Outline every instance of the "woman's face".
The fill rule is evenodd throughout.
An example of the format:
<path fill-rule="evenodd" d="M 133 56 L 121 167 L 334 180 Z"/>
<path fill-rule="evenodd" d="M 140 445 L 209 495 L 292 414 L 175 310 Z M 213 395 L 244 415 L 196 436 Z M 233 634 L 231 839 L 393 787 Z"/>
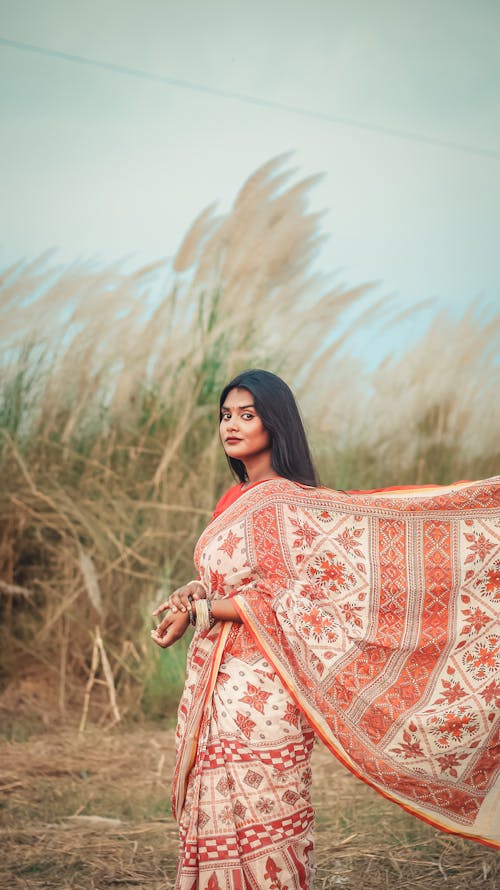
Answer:
<path fill-rule="evenodd" d="M 249 391 L 243 388 L 235 388 L 229 392 L 221 409 L 220 434 L 222 444 L 228 457 L 240 460 L 246 465 L 247 460 L 271 452 L 271 439 L 255 409 L 253 396 Z"/>

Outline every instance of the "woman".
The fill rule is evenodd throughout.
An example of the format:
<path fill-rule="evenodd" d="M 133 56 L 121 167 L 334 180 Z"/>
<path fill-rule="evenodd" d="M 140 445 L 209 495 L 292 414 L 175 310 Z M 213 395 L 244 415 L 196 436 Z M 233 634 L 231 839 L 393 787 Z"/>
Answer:
<path fill-rule="evenodd" d="M 177 889 L 305 890 L 313 885 L 310 757 L 315 733 L 354 772 L 386 796 L 439 827 L 494 844 L 495 768 L 495 709 L 500 691 L 493 674 L 499 644 L 494 632 L 494 597 L 500 583 L 499 527 L 500 495 L 498 480 L 436 488 L 341 494 L 319 487 L 295 400 L 286 383 L 268 372 L 252 370 L 241 373 L 223 389 L 220 406 L 220 437 L 231 467 L 241 481 L 222 497 L 194 552 L 200 578 L 177 590 L 154 614 L 166 614 L 151 638 L 165 648 L 184 635 L 190 621 L 196 624 L 179 716 L 173 806 L 182 834 Z"/>

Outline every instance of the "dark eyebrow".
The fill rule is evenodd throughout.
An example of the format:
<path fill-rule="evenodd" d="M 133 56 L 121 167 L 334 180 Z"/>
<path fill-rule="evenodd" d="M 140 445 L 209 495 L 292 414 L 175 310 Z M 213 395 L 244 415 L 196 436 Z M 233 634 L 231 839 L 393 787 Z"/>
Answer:
<path fill-rule="evenodd" d="M 252 404 L 248 404 L 250 405 L 240 406 L 236 406 L 236 409 L 243 410 L 249 408 L 254 408 L 256 407 Z M 222 406 L 221 411 L 229 411 L 232 409 L 230 409 L 226 406 Z"/>

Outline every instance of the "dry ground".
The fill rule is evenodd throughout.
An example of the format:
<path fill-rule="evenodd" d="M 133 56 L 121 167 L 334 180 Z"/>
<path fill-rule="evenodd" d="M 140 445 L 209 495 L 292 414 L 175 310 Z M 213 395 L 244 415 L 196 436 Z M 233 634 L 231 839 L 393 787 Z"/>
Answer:
<path fill-rule="evenodd" d="M 114 889 L 168 890 L 172 886 L 176 862 L 177 831 L 168 809 L 168 790 L 173 760 L 173 731 L 154 728 L 120 728 L 113 731 L 89 730 L 80 738 L 76 732 L 45 732 L 20 741 L 3 741 L 0 746 L 2 795 L 0 881 L 1 890 L 48 888 L 52 890 L 103 890 Z M 390 804 L 345 771 L 319 744 L 314 754 L 317 865 L 316 890 L 370 890 L 414 888 L 418 890 L 467 890 L 500 888 L 499 860 L 493 850 L 439 833 Z"/>

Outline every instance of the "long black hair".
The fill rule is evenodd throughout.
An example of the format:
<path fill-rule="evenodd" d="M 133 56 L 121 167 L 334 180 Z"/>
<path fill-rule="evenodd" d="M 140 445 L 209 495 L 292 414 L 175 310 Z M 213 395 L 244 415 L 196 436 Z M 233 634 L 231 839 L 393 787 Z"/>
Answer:
<path fill-rule="evenodd" d="M 256 411 L 271 438 L 271 466 L 278 475 L 296 482 L 316 487 L 319 483 L 310 452 L 305 431 L 293 393 L 285 382 L 278 376 L 268 371 L 257 369 L 250 369 L 242 372 L 223 388 L 220 398 L 220 407 L 221 411 L 229 392 L 236 388 L 244 388 L 252 394 Z M 248 481 L 244 463 L 238 459 L 227 457 L 230 467 L 242 482 Z"/>

